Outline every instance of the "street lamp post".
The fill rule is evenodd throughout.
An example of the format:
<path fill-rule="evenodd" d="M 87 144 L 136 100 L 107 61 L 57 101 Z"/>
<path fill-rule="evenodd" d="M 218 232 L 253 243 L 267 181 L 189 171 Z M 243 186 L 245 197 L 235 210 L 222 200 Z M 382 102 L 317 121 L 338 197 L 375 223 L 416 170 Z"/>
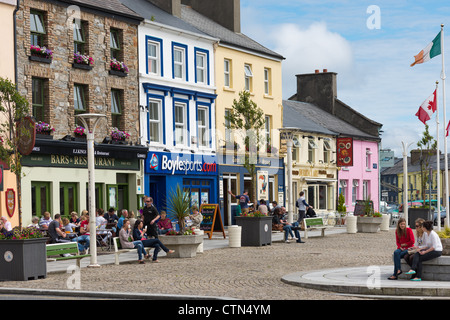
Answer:
<path fill-rule="evenodd" d="M 408 226 L 408 180 L 407 159 L 407 153 L 408 147 L 413 143 L 406 143 L 402 141 L 401 144 L 402 142 L 403 168 L 403 207 L 404 217 L 406 221 L 406 225 Z"/>
<path fill-rule="evenodd" d="M 83 125 L 87 130 L 87 147 L 88 169 L 89 178 L 88 183 L 88 188 L 89 196 L 88 194 L 89 221 L 90 237 L 94 237 L 90 241 L 90 254 L 91 252 L 90 265 L 87 267 L 101 267 L 97 262 L 96 230 L 95 195 L 95 175 L 94 173 L 95 169 L 94 144 L 95 130 L 97 126 L 101 119 L 106 118 L 106 115 L 100 114 L 81 114 L 76 116 L 83 124 Z M 92 123 L 92 126 L 89 124 Z"/>

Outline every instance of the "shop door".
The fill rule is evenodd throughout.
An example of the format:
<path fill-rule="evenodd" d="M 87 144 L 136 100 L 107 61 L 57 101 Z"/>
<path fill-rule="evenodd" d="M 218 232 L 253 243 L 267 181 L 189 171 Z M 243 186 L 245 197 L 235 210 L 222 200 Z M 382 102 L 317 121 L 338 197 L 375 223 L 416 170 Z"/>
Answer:
<path fill-rule="evenodd" d="M 50 197 L 50 182 L 32 182 L 32 215 L 40 216 L 46 211 L 52 212 L 50 205 L 51 204 Z"/>
<path fill-rule="evenodd" d="M 120 183 L 117 187 L 118 196 L 117 199 L 118 206 L 119 210 L 123 209 L 127 209 L 129 211 L 131 210 L 128 208 L 129 204 L 128 193 L 128 185 L 120 185 Z"/>
<path fill-rule="evenodd" d="M 108 209 L 110 208 L 114 208 L 115 210 L 119 210 L 118 201 L 118 194 L 119 194 L 117 185 L 107 185 L 107 205 Z"/>
<path fill-rule="evenodd" d="M 225 202 L 224 223 L 229 226 L 233 224 L 233 217 L 236 213 L 236 199 L 230 195 L 228 191 L 230 191 L 237 196 L 237 179 L 236 175 L 226 175 L 224 174 L 223 178 L 223 182 L 224 196 L 226 200 Z"/>
<path fill-rule="evenodd" d="M 78 192 L 77 183 L 60 183 L 60 214 L 63 215 L 70 215 L 70 213 L 74 211 L 78 212 Z"/>

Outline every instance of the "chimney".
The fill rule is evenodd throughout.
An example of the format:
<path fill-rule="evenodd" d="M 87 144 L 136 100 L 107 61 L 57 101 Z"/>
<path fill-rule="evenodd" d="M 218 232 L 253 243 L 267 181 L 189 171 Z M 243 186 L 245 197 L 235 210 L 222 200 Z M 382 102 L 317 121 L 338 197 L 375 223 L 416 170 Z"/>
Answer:
<path fill-rule="evenodd" d="M 241 32 L 240 15 L 240 0 L 182 0 L 182 3 L 192 7 L 192 9 L 198 12 L 226 28 L 234 32 L 239 33 Z M 163 2 L 165 0 L 159 0 Z"/>
<path fill-rule="evenodd" d="M 335 115 L 335 101 L 337 94 L 336 73 L 332 72 L 327 72 L 327 69 L 323 69 L 323 74 L 316 68 L 315 73 L 309 74 L 304 74 L 296 75 L 297 79 L 297 88 L 296 101 L 311 103 L 317 106 L 331 114 Z"/>
<path fill-rule="evenodd" d="M 172 15 L 176 17 L 181 18 L 181 0 L 147 0 L 156 6 Z"/>

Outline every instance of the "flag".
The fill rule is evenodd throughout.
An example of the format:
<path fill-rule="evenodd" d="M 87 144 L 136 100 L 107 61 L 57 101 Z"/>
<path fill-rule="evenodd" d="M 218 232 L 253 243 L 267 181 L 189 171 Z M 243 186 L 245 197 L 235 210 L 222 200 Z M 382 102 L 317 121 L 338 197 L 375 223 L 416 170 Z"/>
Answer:
<path fill-rule="evenodd" d="M 411 64 L 411 67 L 417 64 L 420 64 L 428 61 L 434 57 L 441 54 L 441 32 L 438 33 L 438 34 L 431 43 L 427 45 L 424 49 L 420 51 L 418 55 L 414 56 L 415 57 L 415 61 Z"/>
<path fill-rule="evenodd" d="M 430 120 L 431 117 L 436 110 L 437 108 L 436 89 L 433 94 L 432 94 L 423 102 L 418 111 L 415 115 L 418 116 L 419 120 L 426 124 L 426 121 Z"/>
<path fill-rule="evenodd" d="M 446 137 L 448 137 L 450 128 L 450 120 L 446 128 Z"/>

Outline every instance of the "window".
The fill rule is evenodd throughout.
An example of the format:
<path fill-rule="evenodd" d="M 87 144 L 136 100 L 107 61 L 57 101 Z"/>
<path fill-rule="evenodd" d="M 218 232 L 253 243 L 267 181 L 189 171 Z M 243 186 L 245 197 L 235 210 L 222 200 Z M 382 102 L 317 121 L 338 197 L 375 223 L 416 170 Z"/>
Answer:
<path fill-rule="evenodd" d="M 366 180 L 364 180 L 363 183 L 363 198 L 364 200 L 369 199 L 370 195 L 370 181 Z"/>
<path fill-rule="evenodd" d="M 110 32 L 110 51 L 111 59 L 115 59 L 119 61 L 123 60 L 122 59 L 121 56 L 120 37 L 120 31 L 116 29 L 111 29 Z"/>
<path fill-rule="evenodd" d="M 149 100 L 149 141 L 152 142 L 162 143 L 162 129 L 161 122 L 162 124 L 161 117 L 161 101 L 157 100 Z"/>
<path fill-rule="evenodd" d="M 31 182 L 32 202 L 32 216 L 41 216 L 46 211 L 51 212 L 50 189 L 50 182 Z"/>
<path fill-rule="evenodd" d="M 225 109 L 225 143 L 227 144 L 231 144 L 232 142 L 231 137 L 232 139 L 232 131 L 230 127 L 230 121 L 226 119 L 228 118 L 230 114 L 230 110 L 229 109 Z"/>
<path fill-rule="evenodd" d="M 31 41 L 31 45 L 40 46 L 44 46 L 44 37 L 46 33 L 44 21 L 44 15 L 42 12 L 34 11 L 30 11 L 30 25 Z"/>
<path fill-rule="evenodd" d="M 201 83 L 206 84 L 207 82 L 207 56 L 206 52 L 196 50 L 196 63 L 195 61 L 196 67 L 196 83 Z"/>
<path fill-rule="evenodd" d="M 44 79 L 36 78 L 32 78 L 32 111 L 33 115 L 37 122 L 38 121 L 44 121 Z"/>
<path fill-rule="evenodd" d="M 327 139 L 326 137 L 323 141 L 323 159 L 324 163 L 329 163 L 330 161 L 331 147 L 329 142 L 330 141 L 325 139 Z"/>
<path fill-rule="evenodd" d="M 85 96 L 85 86 L 76 84 L 74 86 L 74 111 L 75 115 L 81 114 L 86 112 L 86 105 L 87 107 Z M 79 124 L 76 116 L 76 122 L 74 122 L 78 125 Z"/>
<path fill-rule="evenodd" d="M 224 86 L 228 88 L 230 88 L 232 87 L 231 82 L 231 61 L 227 59 L 224 59 Z"/>
<path fill-rule="evenodd" d="M 366 170 L 371 170 L 371 157 L 372 153 L 370 149 L 368 148 L 366 148 Z"/>
<path fill-rule="evenodd" d="M 183 45 L 173 45 L 172 49 L 173 57 L 173 78 L 176 79 L 186 79 L 187 81 L 186 66 L 186 57 L 187 47 Z"/>
<path fill-rule="evenodd" d="M 85 54 L 85 37 L 83 25 L 85 23 L 74 20 L 73 31 L 74 51 L 76 53 Z"/>
<path fill-rule="evenodd" d="M 313 163 L 314 163 L 315 159 L 315 150 L 317 147 L 317 146 L 314 141 L 314 138 L 308 138 L 308 162 Z"/>
<path fill-rule="evenodd" d="M 267 146 L 271 145 L 271 116 L 266 115 L 265 118 L 265 132 L 266 146 L 269 147 Z"/>
<path fill-rule="evenodd" d="M 265 95 L 271 95 L 271 69 L 265 68 L 264 69 L 264 91 Z"/>
<path fill-rule="evenodd" d="M 198 145 L 204 147 L 208 147 L 209 145 L 208 130 L 208 109 L 203 107 L 199 107 L 197 110 L 197 115 L 198 137 Z"/>
<path fill-rule="evenodd" d="M 186 105 L 181 103 L 175 103 L 174 113 L 175 131 L 175 144 L 178 145 L 187 145 L 187 140 L 188 142 L 186 131 L 186 125 L 187 121 L 186 116 Z"/>
<path fill-rule="evenodd" d="M 246 64 L 244 65 L 245 77 L 245 90 L 251 92 L 252 90 L 252 83 L 253 75 L 252 70 L 250 65 Z"/>
<path fill-rule="evenodd" d="M 339 194 L 343 194 L 344 197 L 346 202 L 347 202 L 347 194 L 348 184 L 348 180 L 341 180 L 340 183 L 340 187 Z"/>
<path fill-rule="evenodd" d="M 112 127 L 119 128 L 121 128 L 122 108 L 121 105 L 121 92 L 120 90 L 112 89 L 111 92 L 111 109 Z"/>
<path fill-rule="evenodd" d="M 356 203 L 356 202 L 358 195 L 358 188 L 359 184 L 358 180 L 353 180 L 352 189 L 352 203 Z"/>
<path fill-rule="evenodd" d="M 150 37 L 147 37 L 147 73 L 150 74 L 163 76 L 162 65 L 162 59 L 161 52 L 162 44 L 162 40 Z"/>
<path fill-rule="evenodd" d="M 78 199 L 77 184 L 75 183 L 60 183 L 60 214 L 63 215 L 69 215 L 70 213 L 74 211 L 78 212 Z"/>

